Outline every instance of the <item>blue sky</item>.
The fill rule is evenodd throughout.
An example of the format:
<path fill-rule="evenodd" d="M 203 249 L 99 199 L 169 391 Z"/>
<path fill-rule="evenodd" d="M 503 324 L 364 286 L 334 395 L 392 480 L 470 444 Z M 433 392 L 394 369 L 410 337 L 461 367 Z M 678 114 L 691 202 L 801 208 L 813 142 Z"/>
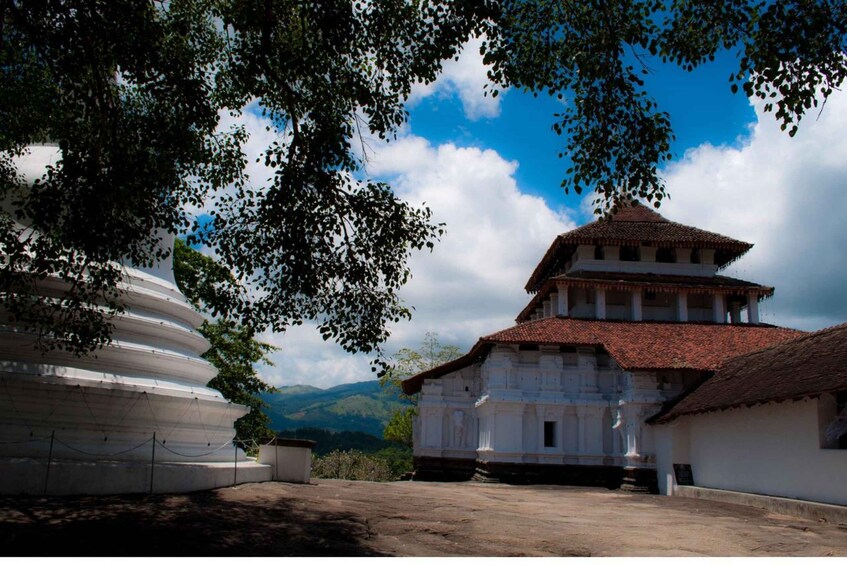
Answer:
<path fill-rule="evenodd" d="M 401 292 L 401 299 L 413 308 L 413 321 L 396 324 L 384 349 L 390 354 L 404 347 L 416 348 L 427 332 L 437 332 L 441 341 L 468 350 L 479 337 L 509 327 L 530 297 L 522 290 L 526 279 L 555 236 L 592 220 L 589 195 L 565 195 L 559 186 L 568 163 L 556 156 L 565 142 L 552 132 L 553 115 L 568 102 L 509 90 L 494 100 L 483 96 L 487 73 L 473 41 L 456 61 L 449 61 L 435 84 L 416 86 L 409 101 L 410 120 L 392 143 L 369 140 L 367 174 L 390 183 L 398 195 L 413 204 L 430 206 L 437 222 L 445 222 L 447 232 L 432 253 L 414 253 L 409 260 L 414 278 Z M 847 207 L 847 98 L 839 91 L 828 101 L 824 113 L 806 117 L 797 136 L 790 140 L 759 102 L 731 92 L 728 77 L 735 67 L 733 55 L 726 54 L 690 73 L 651 60 L 647 85 L 662 109 L 669 111 L 675 131 L 674 161 L 662 171 L 670 195 L 659 211 L 668 218 L 754 243 L 754 248 L 723 274 L 777 287 L 775 297 L 760 305 L 763 322 L 812 331 L 847 320 L 847 301 L 842 298 L 847 278 L 847 231 L 842 228 Z M 281 348 L 271 356 L 275 366 L 260 366 L 260 374 L 273 385 L 310 384 L 323 387 L 373 378 L 367 356 L 346 354 L 336 344 L 323 342 L 311 323 L 280 334 L 265 333 L 258 337 Z M 251 155 L 269 143 L 261 117 L 247 112 L 240 119 L 252 136 L 247 148 Z M 269 177 L 260 165 L 250 165 L 255 179 Z"/>
<path fill-rule="evenodd" d="M 567 101 L 544 95 L 537 96 L 512 89 L 501 95 L 499 116 L 470 119 L 465 115 L 460 98 L 454 93 L 431 96 L 413 105 L 410 110 L 410 125 L 413 132 L 437 144 L 449 142 L 495 149 L 505 158 L 521 163 L 515 176 L 524 192 L 541 196 L 553 206 L 568 206 L 579 210 L 581 197 L 572 194 L 566 195 L 560 185 L 570 161 L 557 157 L 566 140 L 552 131 L 554 115 L 562 111 Z M 673 64 L 664 64 L 655 58 L 647 63 L 652 73 L 646 77 L 648 89 L 661 108 L 670 114 L 676 137 L 671 149 L 680 157 L 689 149 L 705 143 L 720 145 L 735 143 L 738 138 L 747 134 L 749 124 L 755 120 L 755 112 L 744 95 L 731 93 L 728 77 L 737 67 L 735 56 L 726 53 L 688 73 Z M 590 217 L 580 210 L 579 221 L 591 221 Z"/>

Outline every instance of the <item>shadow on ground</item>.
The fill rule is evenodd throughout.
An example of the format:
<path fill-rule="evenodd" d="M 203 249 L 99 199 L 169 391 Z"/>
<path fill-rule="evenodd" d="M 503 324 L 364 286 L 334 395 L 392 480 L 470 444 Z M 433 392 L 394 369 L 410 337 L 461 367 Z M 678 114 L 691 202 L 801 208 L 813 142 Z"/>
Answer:
<path fill-rule="evenodd" d="M 226 500 L 226 489 L 183 495 L 39 498 L 35 497 L 0 498 L 0 555 L 9 556 L 292 556 L 381 556 L 364 544 L 372 534 L 363 518 L 345 512 L 330 512 L 315 508 L 297 507 L 293 501 L 275 500 L 274 504 Z"/>

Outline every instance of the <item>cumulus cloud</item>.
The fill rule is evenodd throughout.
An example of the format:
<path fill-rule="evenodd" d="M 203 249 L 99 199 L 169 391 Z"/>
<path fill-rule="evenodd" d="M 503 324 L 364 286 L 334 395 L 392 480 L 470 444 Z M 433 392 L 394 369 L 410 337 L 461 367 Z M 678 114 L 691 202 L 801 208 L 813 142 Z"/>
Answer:
<path fill-rule="evenodd" d="M 703 145 L 686 153 L 682 160 L 667 169 L 666 178 L 671 199 L 662 205 L 661 212 L 671 219 L 755 243 L 753 249 L 726 272 L 730 275 L 775 287 L 775 297 L 762 305 L 763 321 L 811 330 L 847 321 L 847 300 L 843 299 L 847 277 L 847 231 L 844 220 L 847 216 L 847 135 L 847 95 L 837 91 L 827 103 L 820 117 L 813 112 L 804 119 L 796 136 L 790 139 L 770 114 L 765 114 L 761 103 L 754 103 L 757 119 L 746 136 L 732 146 Z"/>
<path fill-rule="evenodd" d="M 277 133 L 268 117 L 261 116 L 258 104 L 255 100 L 247 105 L 238 113 L 234 115 L 227 110 L 222 110 L 219 114 L 218 132 L 228 132 L 238 128 L 244 129 L 248 136 L 247 141 L 243 144 L 242 149 L 246 159 L 245 172 L 248 178 L 248 183 L 253 189 L 257 190 L 270 185 L 275 169 L 266 165 L 264 161 L 264 152 L 277 138 Z M 188 214 L 195 217 L 206 213 L 216 208 L 218 199 L 225 194 L 231 194 L 234 188 L 230 187 L 219 193 L 209 196 L 200 208 L 189 204 L 184 208 Z"/>
<path fill-rule="evenodd" d="M 461 101 L 466 117 L 471 120 L 496 117 L 500 115 L 500 97 L 495 98 L 489 95 L 485 97 L 485 87 L 490 84 L 487 77 L 487 68 L 480 53 L 480 47 L 485 38 L 477 37 L 469 40 L 463 47 L 458 59 L 450 59 L 443 64 L 442 72 L 434 83 L 415 85 L 408 101 L 410 105 L 414 105 L 421 100 L 433 95 L 448 96 L 458 96 Z"/>
<path fill-rule="evenodd" d="M 414 277 L 401 292 L 401 299 L 414 308 L 412 322 L 397 323 L 385 348 L 391 352 L 403 347 L 418 347 L 426 332 L 437 332 L 442 342 L 469 348 L 478 337 L 512 325 L 517 314 L 530 299 L 522 287 L 556 234 L 576 227 L 566 211 L 554 211 L 540 198 L 522 193 L 513 177 L 519 164 L 504 159 L 494 150 L 448 144 L 434 146 L 420 136 L 408 135 L 394 142 L 376 147 L 369 164 L 369 174 L 391 181 L 399 196 L 416 205 L 426 205 L 432 209 L 435 222 L 445 223 L 447 231 L 432 253 L 415 253 L 409 262 Z M 368 359 L 363 356 L 350 356 L 334 345 L 323 342 L 311 325 L 291 329 L 285 336 L 267 336 L 269 341 L 283 348 L 272 357 L 277 367 L 262 368 L 262 375 L 273 384 L 352 382 L 369 378 Z"/>

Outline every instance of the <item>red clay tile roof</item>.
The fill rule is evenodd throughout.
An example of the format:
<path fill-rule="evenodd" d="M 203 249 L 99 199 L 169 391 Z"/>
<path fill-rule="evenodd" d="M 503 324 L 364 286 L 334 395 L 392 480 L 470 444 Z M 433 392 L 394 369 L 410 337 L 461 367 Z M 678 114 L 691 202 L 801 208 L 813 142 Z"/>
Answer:
<path fill-rule="evenodd" d="M 690 226 L 669 221 L 655 212 L 640 204 L 634 203 L 631 207 L 623 208 L 614 215 L 585 225 L 557 237 L 535 269 L 525 287 L 528 292 L 536 292 L 547 279 L 561 272 L 566 262 L 578 245 L 640 245 L 645 241 L 656 247 L 674 247 L 712 249 L 716 250 L 715 261 L 718 266 L 722 267 L 738 258 L 751 248 L 752 244 Z"/>
<path fill-rule="evenodd" d="M 773 296 L 774 288 L 738 279 L 717 275 L 709 277 L 655 274 L 649 273 L 633 273 L 576 271 L 548 279 L 517 317 L 517 323 L 527 321 L 548 296 L 557 289 L 556 281 L 565 282 L 572 286 L 595 288 L 599 287 L 617 290 L 647 289 L 659 292 L 676 292 L 682 289 L 694 292 L 704 292 L 725 294 L 746 294 L 753 291 L 761 298 Z"/>
<path fill-rule="evenodd" d="M 680 416 L 761 403 L 794 399 L 847 389 L 847 323 L 817 332 L 761 350 L 727 360 L 707 381 L 652 418 L 650 423 L 666 423 Z"/>
<path fill-rule="evenodd" d="M 522 344 L 584 346 L 602 346 L 623 370 L 651 370 L 674 369 L 713 370 L 729 358 L 774 345 L 804 335 L 800 331 L 772 326 L 658 322 L 632 322 L 551 317 L 518 325 L 481 338 L 468 354 L 454 361 L 410 378 L 403 382 L 403 389 L 408 394 L 419 391 L 425 378 L 436 378 L 481 361 L 494 344 Z"/>

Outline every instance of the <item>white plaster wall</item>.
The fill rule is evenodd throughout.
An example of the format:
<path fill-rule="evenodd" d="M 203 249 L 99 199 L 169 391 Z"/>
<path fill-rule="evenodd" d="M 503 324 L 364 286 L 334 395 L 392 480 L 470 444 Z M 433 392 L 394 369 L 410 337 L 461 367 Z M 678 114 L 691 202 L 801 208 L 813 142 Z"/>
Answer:
<path fill-rule="evenodd" d="M 669 424 L 657 426 L 652 426 L 655 443 L 656 463 L 659 492 L 664 495 L 674 495 L 677 484 L 672 464 L 690 464 L 689 445 L 689 419 L 683 418 L 676 420 Z"/>
<path fill-rule="evenodd" d="M 818 414 L 818 400 L 806 399 L 801 401 L 778 403 L 683 417 L 689 429 L 689 453 L 695 485 L 699 486 L 803 499 L 838 504 L 847 505 L 847 450 L 821 449 Z"/>
<path fill-rule="evenodd" d="M 310 447 L 264 445 L 260 449 L 258 463 L 270 466 L 273 470 L 272 478 L 277 481 L 308 484 L 310 480 L 312 456 L 312 451 Z"/>

